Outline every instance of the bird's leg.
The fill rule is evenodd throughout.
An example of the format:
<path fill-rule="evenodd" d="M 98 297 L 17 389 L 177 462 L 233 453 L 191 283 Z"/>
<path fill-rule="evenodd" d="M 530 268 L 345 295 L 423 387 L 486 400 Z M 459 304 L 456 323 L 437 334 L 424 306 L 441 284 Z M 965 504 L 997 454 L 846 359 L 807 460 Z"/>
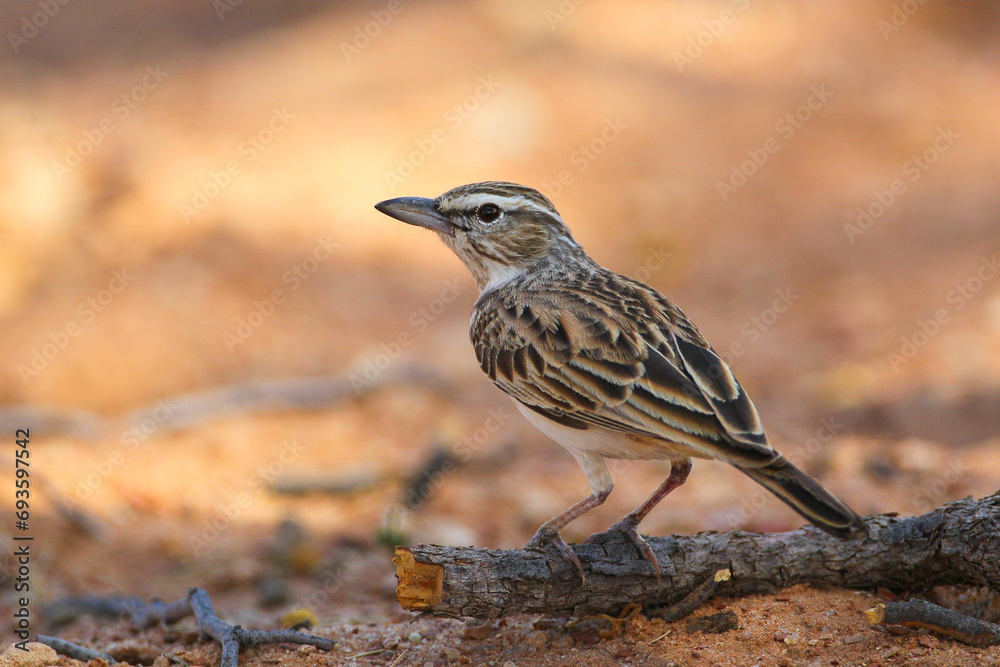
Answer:
<path fill-rule="evenodd" d="M 692 463 L 689 459 L 682 461 L 673 461 L 671 468 L 671 473 L 651 496 L 634 510 L 610 527 L 608 532 L 620 532 L 629 538 L 639 550 L 642 556 L 652 564 L 659 580 L 661 571 L 659 563 L 651 548 L 646 541 L 637 531 L 637 526 L 653 508 L 667 495 L 685 482 L 692 468 Z M 584 542 L 589 543 L 596 540 L 598 535 L 594 534 Z"/>
<path fill-rule="evenodd" d="M 589 453 L 570 450 L 581 466 L 593 490 L 592 494 L 541 525 L 532 539 L 527 543 L 526 548 L 541 549 L 547 544 L 553 544 L 562 556 L 576 567 L 585 584 L 585 576 L 581 561 L 572 549 L 561 537 L 558 531 L 571 522 L 592 509 L 604 503 L 613 488 L 612 479 L 601 457 Z"/>
<path fill-rule="evenodd" d="M 553 545 L 565 559 L 569 561 L 576 567 L 585 582 L 585 577 L 581 561 L 570 546 L 561 537 L 558 531 L 569 523 L 596 507 L 604 503 L 610 492 L 609 490 L 599 493 L 594 493 L 569 508 L 541 525 L 531 540 L 527 543 L 526 548 L 535 549 L 541 549 L 548 544 Z"/>

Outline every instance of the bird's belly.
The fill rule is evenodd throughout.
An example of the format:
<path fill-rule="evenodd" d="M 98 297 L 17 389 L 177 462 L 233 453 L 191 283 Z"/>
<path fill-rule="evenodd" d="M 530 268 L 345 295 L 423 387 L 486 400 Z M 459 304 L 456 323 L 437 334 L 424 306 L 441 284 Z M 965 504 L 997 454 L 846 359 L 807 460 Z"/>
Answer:
<path fill-rule="evenodd" d="M 585 452 L 612 459 L 653 460 L 682 460 L 690 458 L 708 458 L 705 454 L 684 445 L 656 438 L 627 434 L 591 425 L 585 430 L 571 428 L 553 421 L 518 402 L 513 401 L 524 417 L 545 435 L 571 451 Z"/>

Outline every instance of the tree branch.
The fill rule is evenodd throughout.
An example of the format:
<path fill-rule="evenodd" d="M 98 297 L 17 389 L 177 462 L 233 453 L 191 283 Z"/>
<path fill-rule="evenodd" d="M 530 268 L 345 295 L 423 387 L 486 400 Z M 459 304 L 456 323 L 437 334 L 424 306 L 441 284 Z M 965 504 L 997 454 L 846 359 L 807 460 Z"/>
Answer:
<path fill-rule="evenodd" d="M 1000 644 L 1000 625 L 984 621 L 934 604 L 923 600 L 916 599 L 903 602 L 880 603 L 864 613 L 870 624 L 893 625 L 901 625 L 913 628 L 927 629 L 976 647 L 985 647 Z"/>
<path fill-rule="evenodd" d="M 733 577 L 717 586 L 715 596 L 737 596 L 766 592 L 802 583 L 850 588 L 918 589 L 937 585 L 962 584 L 1000 588 L 1000 492 L 979 500 L 959 500 L 920 516 L 904 518 L 882 515 L 867 517 L 868 532 L 843 541 L 831 537 L 810 526 L 791 532 L 772 534 L 736 532 L 647 538 L 664 570 L 659 585 L 650 563 L 640 557 L 633 544 L 613 536 L 574 549 L 587 570 L 585 586 L 574 568 L 553 551 L 497 550 L 427 545 L 397 548 L 394 560 L 397 567 L 397 598 L 405 609 L 445 616 L 491 619 L 514 614 L 533 613 L 569 616 L 619 612 L 626 604 L 639 603 L 645 608 L 676 602 L 719 570 L 730 569 Z"/>
<path fill-rule="evenodd" d="M 309 644 L 326 651 L 331 650 L 336 643 L 331 639 L 289 630 L 264 631 L 250 630 L 227 624 L 216 615 L 209 596 L 203 589 L 192 588 L 184 598 L 170 603 L 155 600 L 147 605 L 136 598 L 126 597 L 103 598 L 92 596 L 74 599 L 62 607 L 75 613 L 93 612 L 102 615 L 127 616 L 134 627 L 142 629 L 162 623 L 172 623 L 193 614 L 202 633 L 218 641 L 222 645 L 221 667 L 237 667 L 239 650 L 243 647 L 271 643 L 286 643 Z M 113 662 L 112 656 L 53 637 L 39 635 L 37 640 L 50 646 L 60 653 L 81 660 L 91 660 L 98 657 Z"/>
<path fill-rule="evenodd" d="M 36 636 L 37 641 L 50 647 L 60 654 L 64 655 L 73 659 L 86 662 L 91 660 L 100 659 L 104 660 L 109 664 L 114 664 L 116 661 L 114 657 L 107 653 L 79 645 L 72 642 L 55 637 L 40 634 Z"/>

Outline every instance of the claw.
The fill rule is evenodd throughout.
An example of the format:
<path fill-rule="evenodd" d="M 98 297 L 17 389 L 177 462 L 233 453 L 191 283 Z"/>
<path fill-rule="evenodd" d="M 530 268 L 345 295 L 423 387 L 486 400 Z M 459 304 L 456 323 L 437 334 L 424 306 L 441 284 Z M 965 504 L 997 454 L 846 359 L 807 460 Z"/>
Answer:
<path fill-rule="evenodd" d="M 582 564 L 579 558 L 570 546 L 561 537 L 556 531 L 544 530 L 540 528 L 524 548 L 543 551 L 550 546 L 555 548 L 565 560 L 574 565 L 581 577 L 582 583 L 586 585 L 586 579 Z"/>
<path fill-rule="evenodd" d="M 652 564 L 659 584 L 661 578 L 661 569 L 658 560 L 650 546 L 644 538 L 639 534 L 635 528 L 631 528 L 626 531 L 623 531 L 638 549 L 641 555 Z"/>
<path fill-rule="evenodd" d="M 609 533 L 615 532 L 623 535 L 637 547 L 642 557 L 652 564 L 659 584 L 661 578 L 661 567 L 655 554 L 647 542 L 637 531 L 636 527 L 630 522 L 626 520 L 622 520 L 612 525 L 606 532 Z M 602 533 L 596 533 L 585 539 L 584 544 L 588 544 L 599 541 Z"/>

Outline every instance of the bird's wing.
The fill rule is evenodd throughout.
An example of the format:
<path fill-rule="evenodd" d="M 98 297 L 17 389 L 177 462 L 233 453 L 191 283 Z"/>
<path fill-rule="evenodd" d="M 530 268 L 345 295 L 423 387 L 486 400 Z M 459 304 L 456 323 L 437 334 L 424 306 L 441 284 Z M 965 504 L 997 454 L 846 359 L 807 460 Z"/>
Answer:
<path fill-rule="evenodd" d="M 485 295 L 474 312 L 471 336 L 482 369 L 498 387 L 529 408 L 565 425 L 580 429 L 593 425 L 629 434 L 651 436 L 703 450 L 708 456 L 743 465 L 757 466 L 772 461 L 777 454 L 768 443 L 756 410 L 726 364 L 714 353 L 689 320 L 669 301 L 643 284 L 612 274 L 601 278 L 609 283 L 598 285 L 584 283 L 573 290 L 513 290 Z"/>

